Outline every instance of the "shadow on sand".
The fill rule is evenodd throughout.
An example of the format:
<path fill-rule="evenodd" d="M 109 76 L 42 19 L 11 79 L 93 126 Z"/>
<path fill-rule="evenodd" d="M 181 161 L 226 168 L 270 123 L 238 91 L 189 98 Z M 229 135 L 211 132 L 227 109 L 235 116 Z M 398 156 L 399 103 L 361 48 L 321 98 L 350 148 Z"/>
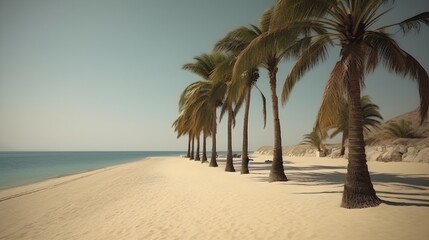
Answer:
<path fill-rule="evenodd" d="M 371 178 L 378 195 L 382 200 L 384 204 L 395 206 L 410 206 L 429 207 L 429 174 L 395 174 L 389 173 L 371 172 Z M 332 185 L 336 190 L 331 191 L 301 192 L 296 194 L 309 194 L 342 193 L 342 187 L 346 178 L 346 166 L 335 166 L 313 165 L 302 167 L 294 166 L 288 161 L 284 161 L 285 172 L 289 180 L 288 182 L 282 182 L 277 184 L 291 185 L 314 186 L 321 186 Z M 271 163 L 261 162 L 250 162 L 249 167 L 251 178 L 261 182 L 268 182 L 268 173 L 271 168 Z M 400 189 L 400 191 L 377 191 L 377 187 L 385 187 L 393 189 Z M 341 190 L 336 189 L 341 188 Z"/>
<path fill-rule="evenodd" d="M 378 195 L 384 204 L 394 206 L 408 206 L 429 207 L 429 174 L 395 174 L 389 173 L 371 172 L 371 178 Z M 289 181 L 276 183 L 276 184 L 287 185 L 312 186 L 323 186 L 330 185 L 336 190 L 328 191 L 318 191 L 298 192 L 295 194 L 337 194 L 342 193 L 342 187 L 346 178 L 346 166 L 340 166 L 313 165 L 302 167 L 298 166 L 294 166 L 292 162 L 284 160 L 284 166 L 285 172 Z M 250 161 L 249 166 L 250 178 L 260 182 L 268 182 L 268 177 L 271 166 L 271 162 L 256 162 Z M 240 172 L 241 158 L 234 158 L 233 161 L 236 172 Z M 218 158 L 217 161 L 220 168 L 224 168 L 226 160 L 225 158 Z M 381 187 L 393 189 L 400 189 L 400 191 L 386 191 L 376 190 Z"/>

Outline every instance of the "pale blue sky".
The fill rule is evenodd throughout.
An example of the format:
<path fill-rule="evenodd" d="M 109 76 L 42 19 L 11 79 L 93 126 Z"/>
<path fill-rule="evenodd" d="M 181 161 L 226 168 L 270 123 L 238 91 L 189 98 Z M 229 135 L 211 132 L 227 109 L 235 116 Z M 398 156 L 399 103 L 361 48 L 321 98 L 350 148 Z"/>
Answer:
<path fill-rule="evenodd" d="M 181 150 L 186 148 L 186 139 L 177 139 L 171 125 L 178 114 L 177 102 L 181 91 L 189 84 L 199 78 L 181 69 L 182 65 L 193 60 L 194 56 L 210 52 L 214 43 L 232 29 L 249 24 L 257 24 L 260 14 L 273 4 L 274 0 L 168 0 L 0 0 L 0 150 Z M 322 64 L 306 75 L 296 88 L 288 104 L 280 110 L 283 142 L 286 145 L 299 143 L 303 134 L 311 131 L 326 79 L 339 53 L 333 50 L 330 60 Z M 413 110 L 418 106 L 418 92 L 416 83 L 388 73 L 381 68 L 367 78 L 365 94 L 370 94 L 374 102 L 380 106 L 382 115 L 387 119 L 396 115 Z M 250 124 L 250 149 L 265 145 L 272 145 L 272 118 L 269 104 L 267 128 L 262 128 L 261 101 L 254 91 Z M 419 35 L 411 34 L 405 37 L 397 33 L 396 38 L 401 46 L 413 55 L 429 72 L 429 28 L 423 27 Z M 384 18 L 390 22 L 402 20 L 422 11 L 429 11 L 429 2 L 425 0 L 396 0 L 395 9 Z M 234 133 L 234 150 L 241 150 L 242 117 L 240 113 Z M 226 124 L 222 121 L 219 128 L 218 149 L 226 149 Z M 292 62 L 285 62 L 280 67 L 278 78 L 279 92 Z M 269 99 L 268 82 L 265 71 L 261 71 L 261 77 L 258 84 Z"/>

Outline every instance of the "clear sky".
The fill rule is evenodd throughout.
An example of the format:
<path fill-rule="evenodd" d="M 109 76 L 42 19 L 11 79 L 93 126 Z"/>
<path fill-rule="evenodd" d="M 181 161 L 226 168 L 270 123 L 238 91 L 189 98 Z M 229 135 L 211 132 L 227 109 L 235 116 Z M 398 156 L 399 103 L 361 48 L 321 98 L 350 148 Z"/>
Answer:
<path fill-rule="evenodd" d="M 234 28 L 257 23 L 261 13 L 274 4 L 273 0 L 74 0 L 0 0 L 0 150 L 186 150 L 187 138 L 177 139 L 171 125 L 178 115 L 178 99 L 181 91 L 199 77 L 181 69 L 181 65 L 193 61 L 193 57 L 211 51 L 214 43 Z M 297 86 L 288 104 L 280 109 L 283 145 L 300 143 L 303 134 L 311 131 L 327 77 L 339 53 L 334 49 L 330 59 L 307 74 Z M 416 83 L 388 73 L 380 66 L 376 72 L 367 77 L 365 94 L 370 94 L 374 103 L 378 104 L 385 119 L 413 110 L 418 106 L 419 97 Z M 250 149 L 273 144 L 271 105 L 268 105 L 267 127 L 263 129 L 260 97 L 254 91 L 251 108 L 250 123 Z M 429 27 L 423 27 L 418 35 L 413 33 L 404 37 L 401 33 L 394 36 L 401 46 L 415 57 L 429 72 Z M 424 11 L 429 11 L 429 0 L 396 0 L 394 9 L 383 19 L 391 23 L 402 20 Z M 235 150 L 241 150 L 242 114 L 238 114 L 233 137 Z M 218 131 L 218 149 L 226 150 L 226 122 L 221 121 Z M 279 93 L 285 77 L 291 65 L 291 61 L 286 61 L 280 67 L 278 78 Z M 266 71 L 261 71 L 258 84 L 269 100 L 269 89 Z"/>

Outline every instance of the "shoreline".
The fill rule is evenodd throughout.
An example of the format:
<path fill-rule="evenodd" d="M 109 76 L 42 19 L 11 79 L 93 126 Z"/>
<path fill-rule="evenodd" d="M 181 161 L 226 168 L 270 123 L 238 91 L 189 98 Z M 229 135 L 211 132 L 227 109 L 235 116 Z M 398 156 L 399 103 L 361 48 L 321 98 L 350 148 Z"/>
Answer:
<path fill-rule="evenodd" d="M 146 161 L 154 157 L 145 157 L 145 158 L 129 162 L 115 164 L 115 165 L 108 166 L 95 169 L 92 169 L 80 172 L 60 175 L 55 177 L 51 177 L 44 179 L 20 185 L 3 188 L 0 188 L 0 202 L 4 201 L 29 194 L 45 190 L 46 189 L 53 188 L 57 186 L 96 174 L 104 172 L 120 166 L 125 165 L 132 164 L 137 162 Z M 159 156 L 162 158 L 167 158 L 170 156 Z"/>
<path fill-rule="evenodd" d="M 91 172 L 93 172 L 107 168 L 117 166 L 115 165 L 111 165 L 113 166 L 104 167 L 93 169 L 86 170 L 78 172 L 67 174 L 61 174 L 57 176 L 51 177 L 46 178 L 33 181 L 20 184 L 11 186 L 4 187 L 0 187 L 0 191 L 7 190 L 14 188 L 24 187 L 28 185 L 31 185 L 41 183 L 47 181 L 63 178 L 70 177 L 75 175 L 79 175 Z M 127 163 L 123 163 L 121 164 L 125 164 Z"/>
<path fill-rule="evenodd" d="M 0 221 L 0 239 L 182 239 L 388 239 L 425 239 L 429 233 L 427 227 L 429 212 L 429 166 L 411 163 L 392 163 L 370 162 L 369 166 L 376 190 L 382 199 L 398 204 L 382 204 L 375 208 L 351 210 L 339 208 L 347 161 L 340 159 L 301 157 L 284 157 L 285 169 L 289 182 L 267 183 L 270 164 L 263 162 L 271 156 L 252 154 L 254 160 L 250 164 L 250 174 L 224 172 L 225 159 L 218 159 L 219 168 L 211 168 L 206 164 L 179 157 L 150 157 L 144 160 L 117 165 L 105 169 L 82 174 L 80 178 L 68 176 L 69 181 L 31 193 L 0 202 L 0 218 L 7 221 Z M 234 159 L 235 168 L 239 171 L 240 159 Z M 26 186 L 33 189 L 37 184 Z M 57 179 L 50 179 L 52 184 Z M 6 191 L 2 190 L 0 196 Z"/>
<path fill-rule="evenodd" d="M 43 172 L 42 174 L 34 175 L 21 174 L 27 171 L 34 171 L 27 162 L 23 165 L 17 165 L 16 168 L 9 171 L 2 169 L 3 172 L 0 171 L 0 175 L 4 172 L 7 176 L 11 174 L 17 174 L 18 178 L 11 176 L 14 181 L 11 181 L 5 178 L 0 179 L 0 181 L 5 181 L 0 185 L 0 190 L 4 190 L 41 182 L 51 179 L 55 179 L 72 175 L 89 172 L 113 166 L 146 159 L 146 158 L 158 156 L 162 157 L 175 156 L 183 151 L 18 151 L 16 152 L 9 151 L 5 152 L 0 152 L 0 154 L 14 154 L 0 159 L 2 163 L 8 164 L 8 161 L 20 160 L 20 158 L 27 158 L 26 154 L 30 154 L 35 153 L 35 155 L 29 155 L 32 159 L 34 156 L 36 163 L 30 163 L 33 164 L 38 164 L 38 161 L 42 160 L 40 164 L 47 164 L 43 161 L 42 157 L 50 158 L 50 155 L 38 155 L 39 153 L 46 154 L 60 154 L 56 157 L 53 170 L 46 171 L 42 168 L 36 170 L 36 172 Z M 69 167 L 67 162 L 63 162 L 61 158 L 69 158 L 72 157 L 69 161 L 78 161 L 77 165 L 72 163 Z M 112 159 L 105 160 L 104 155 L 114 153 L 114 161 L 111 161 Z M 130 157 L 129 154 L 138 154 L 142 156 Z M 81 161 L 85 158 L 91 158 L 86 161 Z M 78 156 L 82 154 L 88 154 L 83 156 Z M 125 155 L 116 155 L 117 153 Z"/>

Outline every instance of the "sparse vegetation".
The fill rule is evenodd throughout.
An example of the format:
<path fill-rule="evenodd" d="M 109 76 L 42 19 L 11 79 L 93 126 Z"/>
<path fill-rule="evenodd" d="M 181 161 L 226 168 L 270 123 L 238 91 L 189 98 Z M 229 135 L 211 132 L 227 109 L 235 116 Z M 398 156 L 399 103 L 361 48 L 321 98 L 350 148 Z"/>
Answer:
<path fill-rule="evenodd" d="M 319 132 L 315 128 L 311 133 L 307 134 L 304 134 L 304 138 L 301 144 L 304 144 L 313 146 L 319 150 L 317 151 L 322 151 L 322 146 L 323 140 Z"/>
<path fill-rule="evenodd" d="M 411 126 L 410 122 L 403 119 L 401 121 L 397 122 L 392 122 L 388 124 L 385 128 L 388 133 L 392 136 L 399 138 L 422 138 L 422 136 L 416 133 Z"/>

